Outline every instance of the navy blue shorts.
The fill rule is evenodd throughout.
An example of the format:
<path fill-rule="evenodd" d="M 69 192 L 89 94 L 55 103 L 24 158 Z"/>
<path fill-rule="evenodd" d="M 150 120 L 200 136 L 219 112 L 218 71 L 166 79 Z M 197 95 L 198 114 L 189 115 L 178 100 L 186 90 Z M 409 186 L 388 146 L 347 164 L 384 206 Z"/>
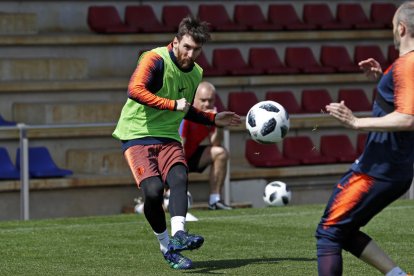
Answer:
<path fill-rule="evenodd" d="M 348 171 L 341 179 L 334 189 L 318 227 L 316 233 L 316 237 L 331 241 L 339 245 L 348 239 L 349 235 L 359 230 L 359 228 L 365 225 L 378 213 L 391 203 L 402 196 L 409 188 L 411 184 L 411 180 L 403 182 L 394 182 L 378 180 L 363 174 Z"/>

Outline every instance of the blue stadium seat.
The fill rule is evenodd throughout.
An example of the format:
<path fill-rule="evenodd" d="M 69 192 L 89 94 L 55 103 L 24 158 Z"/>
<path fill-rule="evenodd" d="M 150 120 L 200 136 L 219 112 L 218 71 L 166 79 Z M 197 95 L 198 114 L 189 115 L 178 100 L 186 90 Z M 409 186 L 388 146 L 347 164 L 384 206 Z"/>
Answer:
<path fill-rule="evenodd" d="M 45 147 L 29 147 L 29 171 L 30 177 L 37 178 L 62 177 L 74 174 L 71 170 L 62 169 L 58 167 L 53 160 L 47 148 Z M 16 167 L 20 169 L 20 147 L 16 154 Z"/>
<path fill-rule="evenodd" d="M 4 148 L 0 148 L 0 179 L 3 180 L 19 179 L 20 178 L 20 174 L 19 172 L 13 164 L 6 149 Z"/>
<path fill-rule="evenodd" d="M 13 126 L 17 124 L 14 122 L 9 121 L 5 120 L 0 114 L 0 126 Z"/>

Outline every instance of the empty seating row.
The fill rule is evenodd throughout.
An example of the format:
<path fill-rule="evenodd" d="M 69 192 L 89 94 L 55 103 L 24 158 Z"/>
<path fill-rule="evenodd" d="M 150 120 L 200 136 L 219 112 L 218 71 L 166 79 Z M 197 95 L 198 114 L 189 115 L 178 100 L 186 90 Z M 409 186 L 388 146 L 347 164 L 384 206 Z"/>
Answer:
<path fill-rule="evenodd" d="M 216 103 L 219 110 L 230 110 L 242 115 L 246 115 L 249 109 L 260 100 L 272 100 L 278 102 L 284 106 L 290 114 L 313 113 L 319 113 L 324 112 L 326 105 L 332 102 L 345 101 L 346 105 L 355 112 L 359 112 L 370 111 L 374 92 L 371 97 L 366 91 L 360 88 L 341 88 L 336 92 L 318 88 L 308 88 L 303 90 L 295 95 L 291 90 L 269 90 L 259 97 L 257 93 L 250 90 L 246 91 L 232 90 L 225 94 L 218 93 Z M 62 124 L 110 123 L 115 123 L 118 115 L 123 106 L 123 102 L 100 102 L 102 101 L 72 102 L 16 102 L 12 103 L 11 110 L 12 118 L 14 122 L 0 118 L 0 126 L 7 126 L 14 125 L 18 122 L 33 125 Z M 226 100 L 224 105 L 222 99 L 223 95 L 227 96 Z"/>
<path fill-rule="evenodd" d="M 49 151 L 46 147 L 29 147 L 29 151 L 28 153 L 29 157 L 28 161 L 29 165 L 29 173 L 30 177 L 35 178 L 39 178 L 62 177 L 67 176 L 73 173 L 71 170 L 62 169 L 57 166 L 54 161 Z M 20 148 L 17 149 L 16 156 L 16 165 L 13 164 L 7 150 L 4 148 L 0 148 L 0 180 L 11 179 L 20 179 Z"/>
<path fill-rule="evenodd" d="M 248 62 L 246 62 L 238 48 L 217 48 L 212 50 L 212 63 L 208 61 L 204 53 L 198 57 L 197 62 L 204 70 L 204 76 L 244 75 L 262 75 L 285 74 L 298 74 L 302 73 L 311 74 L 340 73 L 350 73 L 361 72 L 357 62 L 369 58 L 374 58 L 380 63 L 384 70 L 399 56 L 398 52 L 392 44 L 388 48 L 387 59 L 378 45 L 356 45 L 354 48 L 353 60 L 344 46 L 340 46 L 322 45 L 320 49 L 320 62 L 318 62 L 313 53 L 311 48 L 307 47 L 285 47 L 284 63 L 280 58 L 275 48 L 271 47 L 253 47 L 249 49 L 248 56 Z"/>
<path fill-rule="evenodd" d="M 277 144 L 260 144 L 250 139 L 245 142 L 245 157 L 250 165 L 257 167 L 271 167 L 301 165 L 323 164 L 342 163 L 352 163 L 363 151 L 367 134 L 361 133 L 357 135 L 356 147 L 354 147 L 349 137 L 343 134 L 335 135 L 321 135 L 319 148 L 313 143 L 310 137 L 306 136 L 292 136 L 286 137 L 283 141 L 283 151 L 280 150 Z"/>
<path fill-rule="evenodd" d="M 361 5 L 357 3 L 337 3 L 336 8 L 336 17 L 327 4 L 303 4 L 303 14 L 301 20 L 292 4 L 268 4 L 266 17 L 261 8 L 258 4 L 235 4 L 232 18 L 227 11 L 224 4 L 199 4 L 197 16 L 202 20 L 209 22 L 212 31 L 259 31 L 292 30 L 313 30 L 374 29 L 391 28 L 392 19 L 397 6 L 391 3 L 371 3 L 369 18 L 365 13 Z M 151 5 L 130 5 L 125 7 L 124 18 L 123 22 L 116 7 L 111 5 L 101 6 L 94 5 L 88 8 L 87 22 L 91 30 L 100 33 L 153 33 L 174 32 L 183 17 L 193 14 L 187 5 L 163 5 L 160 21 L 155 13 Z"/>
<path fill-rule="evenodd" d="M 298 102 L 292 91 L 288 90 L 284 91 L 267 91 L 265 95 L 265 100 L 270 100 L 275 101 L 281 104 L 285 107 L 289 114 L 314 113 L 321 113 L 325 112 L 325 106 L 334 101 L 329 93 L 326 89 L 303 89 L 301 95 L 301 100 L 300 105 Z M 372 103 L 366 95 L 363 89 L 356 88 L 354 89 L 339 89 L 338 94 L 337 102 L 344 101 L 347 106 L 354 112 L 362 112 L 372 110 Z M 251 91 L 233 91 L 228 94 L 228 110 L 233 111 L 240 115 L 245 116 L 251 107 L 259 101 L 255 93 Z M 217 102 L 219 109 L 225 109 L 225 108 L 220 99 Z"/>

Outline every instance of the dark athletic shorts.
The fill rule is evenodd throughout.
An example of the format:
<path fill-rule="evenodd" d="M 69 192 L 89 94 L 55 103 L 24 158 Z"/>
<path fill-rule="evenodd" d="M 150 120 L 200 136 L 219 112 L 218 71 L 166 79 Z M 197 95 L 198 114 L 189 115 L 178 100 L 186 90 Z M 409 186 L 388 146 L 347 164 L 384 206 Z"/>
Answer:
<path fill-rule="evenodd" d="M 189 170 L 189 172 L 198 172 L 200 173 L 204 171 L 208 165 L 201 167 L 199 167 L 200 160 L 202 155 L 204 151 L 208 146 L 206 145 L 201 145 L 201 147 L 200 145 L 192 156 L 191 156 L 187 162 Z"/>
<path fill-rule="evenodd" d="M 135 145 L 128 148 L 124 153 L 125 158 L 130 168 L 138 187 L 140 186 L 141 181 L 149 177 L 156 176 L 161 176 L 163 182 L 165 183 L 168 172 L 173 165 L 177 163 L 183 163 L 187 168 L 187 163 L 185 159 L 183 149 L 181 143 L 175 141 L 170 143 L 150 145 Z"/>

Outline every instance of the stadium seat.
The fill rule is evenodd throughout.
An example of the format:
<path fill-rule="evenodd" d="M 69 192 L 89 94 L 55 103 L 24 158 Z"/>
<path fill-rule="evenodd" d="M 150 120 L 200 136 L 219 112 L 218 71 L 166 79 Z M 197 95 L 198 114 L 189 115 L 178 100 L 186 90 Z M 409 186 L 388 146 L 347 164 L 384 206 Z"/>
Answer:
<path fill-rule="evenodd" d="M 197 57 L 196 62 L 198 64 L 203 68 L 203 76 L 223 76 L 227 74 L 227 70 L 224 70 L 218 69 L 212 66 L 208 61 L 203 51 L 201 54 Z"/>
<path fill-rule="evenodd" d="M 178 30 L 179 23 L 180 23 L 182 19 L 189 15 L 193 15 L 189 7 L 185 5 L 174 5 L 170 6 L 168 5 L 164 5 L 162 9 L 162 21 L 165 27 L 174 31 Z"/>
<path fill-rule="evenodd" d="M 62 169 L 57 166 L 50 155 L 49 150 L 45 147 L 29 147 L 29 161 L 28 159 L 29 165 L 29 171 L 30 177 L 37 178 L 63 177 L 66 176 L 74 174 L 71 170 Z M 18 148 L 16 155 L 16 167 L 20 170 L 20 148 Z"/>
<path fill-rule="evenodd" d="M 270 31 L 281 30 L 282 26 L 268 22 L 265 17 L 259 5 L 255 4 L 236 4 L 234 8 L 234 19 L 235 23 L 244 26 L 247 30 L 260 31 Z"/>
<path fill-rule="evenodd" d="M 366 15 L 362 7 L 359 3 L 338 3 L 337 6 L 337 13 L 336 18 L 337 16 L 338 21 L 344 24 L 351 24 L 353 29 L 381 29 L 384 25 L 380 23 L 371 22 Z"/>
<path fill-rule="evenodd" d="M 0 180 L 8 180 L 19 179 L 20 177 L 20 173 L 13 164 L 11 160 L 7 150 L 4 148 L 0 147 Z"/>
<path fill-rule="evenodd" d="M 395 47 L 395 45 L 390 45 L 388 46 L 387 57 L 388 63 L 391 64 L 399 57 L 399 52 Z"/>
<path fill-rule="evenodd" d="M 156 16 L 152 6 L 148 5 L 141 5 L 137 6 L 125 6 L 125 20 L 127 24 L 136 28 L 141 32 L 148 33 L 158 33 L 173 32 L 176 28 L 167 27 L 160 23 Z"/>
<path fill-rule="evenodd" d="M 320 74 L 323 73 L 334 73 L 336 69 L 329 67 L 324 67 L 319 64 L 316 60 L 313 54 L 311 49 L 308 47 L 287 47 L 285 50 L 285 64 L 289 67 L 299 69 L 301 72 L 306 73 Z"/>
<path fill-rule="evenodd" d="M 356 149 L 358 154 L 360 155 L 364 151 L 365 145 L 368 135 L 367 133 L 359 133 L 357 136 L 357 145 Z"/>
<path fill-rule="evenodd" d="M 212 62 L 214 67 L 220 70 L 223 70 L 227 72 L 227 74 L 234 75 L 259 75 L 262 71 L 251 67 L 245 62 L 243 58 L 239 49 L 237 48 L 228 48 L 224 49 L 213 49 L 213 57 Z"/>
<path fill-rule="evenodd" d="M 372 106 L 370 102 L 363 89 L 340 89 L 338 92 L 338 102 L 343 101 L 344 101 L 346 106 L 352 110 L 354 112 L 372 111 Z"/>
<path fill-rule="evenodd" d="M 265 99 L 268 100 L 275 101 L 281 104 L 286 110 L 289 114 L 297 114 L 304 113 L 301 107 L 298 103 L 295 97 L 292 92 L 293 91 L 267 91 L 265 95 Z"/>
<path fill-rule="evenodd" d="M 337 72 L 342 73 L 348 73 L 359 72 L 361 71 L 358 65 L 353 62 L 347 50 L 344 46 L 332 46 L 322 45 L 320 55 L 320 60 L 321 64 L 325 67 L 330 67 L 334 68 Z"/>
<path fill-rule="evenodd" d="M 123 23 L 115 6 L 90 6 L 88 9 L 87 18 L 87 22 L 90 29 L 95 32 L 100 33 L 134 33 L 139 31 L 139 29 L 135 27 L 127 25 L 128 24 Z"/>
<path fill-rule="evenodd" d="M 316 29 L 317 26 L 313 24 L 308 24 L 301 21 L 296 12 L 292 4 L 270 4 L 268 7 L 268 21 L 273 24 L 280 26 L 287 30 L 307 30 Z"/>
<path fill-rule="evenodd" d="M 397 8 L 394 3 L 375 3 L 375 2 L 371 4 L 370 11 L 370 17 L 371 21 L 375 23 L 382 24 L 384 29 L 385 28 L 392 29 L 393 25 L 392 24 L 393 18 Z"/>
<path fill-rule="evenodd" d="M 250 139 L 245 142 L 245 156 L 250 165 L 257 167 L 271 167 L 286 166 L 299 165 L 300 161 L 298 160 L 288 159 L 283 156 L 276 144 L 260 144 Z"/>
<path fill-rule="evenodd" d="M 252 106 L 259 102 L 257 97 L 255 93 L 250 91 L 242 91 L 240 92 L 230 92 L 228 95 L 228 110 L 236 113 L 241 116 L 246 116 L 248 112 Z"/>
<path fill-rule="evenodd" d="M 322 155 L 334 158 L 336 161 L 341 163 L 354 162 L 358 155 L 356 150 L 348 136 L 344 134 L 337 135 L 325 135 L 321 136 L 320 141 L 320 150 Z"/>
<path fill-rule="evenodd" d="M 384 72 L 387 67 L 388 67 L 388 62 L 383 53 L 381 49 L 378 45 L 356 45 L 354 51 L 354 61 L 357 65 L 360 61 L 370 58 L 373 58 L 380 63 L 381 66 Z"/>
<path fill-rule="evenodd" d="M 317 147 L 313 143 L 309 136 L 293 136 L 291 137 L 285 137 L 283 141 L 283 153 L 284 157 L 293 160 L 300 160 L 301 164 L 307 165 L 314 164 L 322 164 L 335 163 L 336 159 L 332 157 L 322 155 Z"/>
<path fill-rule="evenodd" d="M 0 115 L 0 126 L 12 126 L 16 125 L 16 122 L 14 122 L 6 120 Z"/>
<path fill-rule="evenodd" d="M 227 110 L 227 109 L 224 105 L 219 95 L 217 94 L 219 93 L 215 93 L 215 107 L 217 108 L 217 112 L 221 112 Z"/>
<path fill-rule="evenodd" d="M 262 73 L 267 74 L 293 74 L 300 73 L 300 70 L 296 68 L 290 68 L 285 65 L 280 59 L 275 49 L 276 48 L 269 47 L 267 48 L 249 48 L 249 63 L 251 67 L 261 71 Z"/>
<path fill-rule="evenodd" d="M 333 15 L 328 5 L 324 3 L 317 3 L 313 4 L 303 4 L 303 19 L 305 23 L 312 25 L 316 25 L 318 29 L 327 30 L 344 30 L 351 29 L 353 25 L 339 22 Z"/>
<path fill-rule="evenodd" d="M 198 8 L 198 17 L 203 21 L 209 22 L 211 31 L 245 31 L 246 29 L 244 26 L 236 24 L 232 21 L 228 14 L 224 5 L 220 4 L 200 4 Z"/>
<path fill-rule="evenodd" d="M 326 89 L 306 89 L 302 91 L 301 101 L 302 107 L 302 108 L 305 113 L 325 113 L 326 111 L 326 105 L 331 104 L 329 103 L 333 102 L 331 97 L 329 93 Z"/>

